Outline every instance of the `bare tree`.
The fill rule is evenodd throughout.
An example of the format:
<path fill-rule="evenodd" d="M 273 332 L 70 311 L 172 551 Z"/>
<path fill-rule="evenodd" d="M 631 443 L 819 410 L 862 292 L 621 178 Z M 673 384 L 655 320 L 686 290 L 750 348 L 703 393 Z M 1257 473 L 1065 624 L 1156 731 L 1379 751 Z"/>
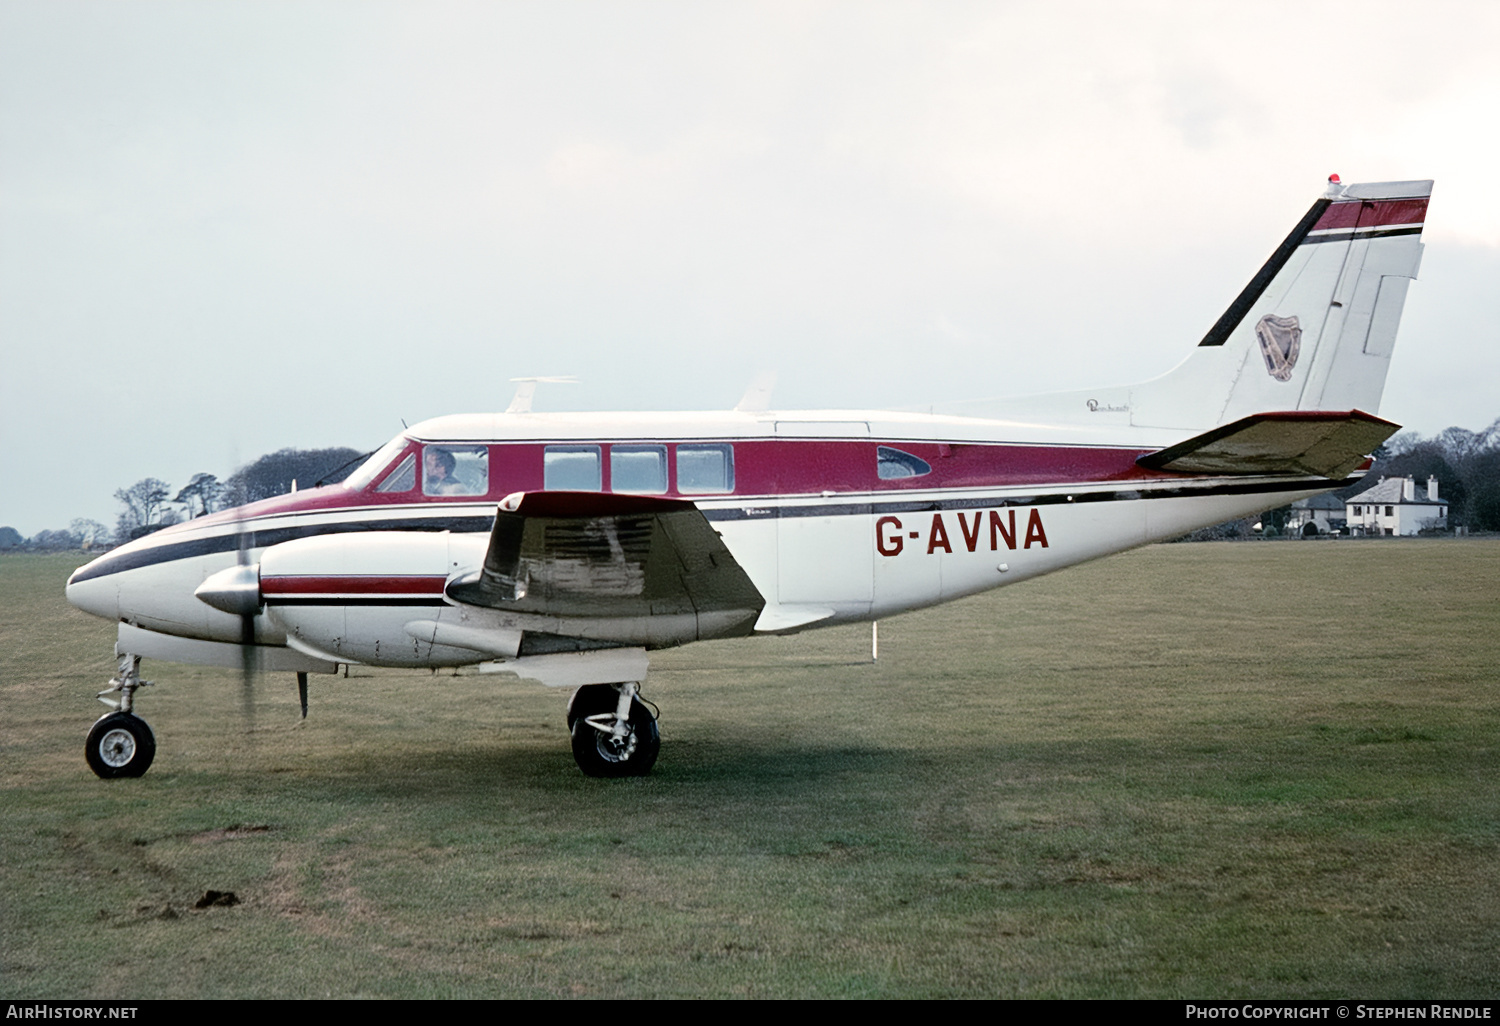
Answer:
<path fill-rule="evenodd" d="M 122 541 L 141 536 L 159 526 L 164 508 L 170 494 L 169 486 L 159 479 L 147 478 L 137 482 L 128 488 L 115 491 L 115 498 L 125 507 L 117 522 L 116 539 Z"/>
<path fill-rule="evenodd" d="M 1398 477 L 1412 476 L 1421 488 L 1429 476 L 1437 478 L 1440 496 L 1449 506 L 1448 524 L 1483 530 L 1500 530 L 1500 419 L 1480 432 L 1453 426 L 1428 439 L 1413 432 L 1403 432 L 1389 439 L 1365 480 L 1338 493 L 1345 499 L 1364 491 L 1381 476 Z"/>
<path fill-rule="evenodd" d="M 178 493 L 173 501 L 186 506 L 189 517 L 202 516 L 219 508 L 219 501 L 224 488 L 215 475 L 204 473 L 197 473 Z M 196 504 L 198 512 L 193 512 Z"/>
<path fill-rule="evenodd" d="M 111 542 L 111 534 L 106 526 L 92 519 L 76 518 L 69 524 L 69 531 L 78 538 L 80 544 L 85 550 L 101 547 L 107 547 Z"/>

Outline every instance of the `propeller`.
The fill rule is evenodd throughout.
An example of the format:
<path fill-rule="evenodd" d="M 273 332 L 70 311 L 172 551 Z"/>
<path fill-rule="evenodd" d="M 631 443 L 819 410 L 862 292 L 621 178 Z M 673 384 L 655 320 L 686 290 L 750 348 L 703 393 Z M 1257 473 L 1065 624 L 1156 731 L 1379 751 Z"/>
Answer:
<path fill-rule="evenodd" d="M 258 565 L 253 565 L 250 560 L 250 547 L 251 537 L 242 516 L 237 515 L 235 520 L 237 539 L 237 563 L 236 570 L 240 572 L 242 580 L 247 580 L 253 570 L 254 584 L 254 609 L 246 602 L 240 613 L 241 702 L 247 733 L 254 733 L 254 706 L 253 679 L 255 655 L 255 620 L 261 608 Z"/>
<path fill-rule="evenodd" d="M 265 607 L 260 588 L 260 565 L 250 557 L 256 539 L 243 514 L 243 502 L 232 509 L 235 538 L 236 565 L 208 576 L 195 591 L 196 597 L 216 609 L 237 617 L 240 623 L 239 642 L 242 711 L 249 732 L 254 731 L 254 675 L 258 665 L 256 620 Z M 308 673 L 299 671 L 297 675 L 298 693 L 302 719 L 306 720 L 308 708 Z M 346 463 L 324 477 L 333 477 L 350 464 Z M 355 459 L 369 457 L 369 453 Z"/>
<path fill-rule="evenodd" d="M 195 591 L 195 596 L 216 609 L 238 617 L 240 622 L 241 695 L 243 713 L 249 730 L 254 730 L 253 675 L 256 669 L 256 619 L 264 607 L 260 586 L 260 565 L 250 560 L 253 536 L 243 525 L 243 520 L 239 522 L 236 565 L 209 576 Z M 308 708 L 308 674 L 302 670 L 296 673 L 302 719 L 306 720 Z"/>
<path fill-rule="evenodd" d="M 241 705 L 248 732 L 254 730 L 254 708 L 253 677 L 256 665 L 256 618 L 264 607 L 260 591 L 259 565 L 251 560 L 250 552 L 254 538 L 242 515 L 236 510 L 235 519 L 236 541 L 236 565 L 208 576 L 195 591 L 195 596 L 212 607 L 239 618 L 240 626 L 239 650 L 241 675 Z"/>

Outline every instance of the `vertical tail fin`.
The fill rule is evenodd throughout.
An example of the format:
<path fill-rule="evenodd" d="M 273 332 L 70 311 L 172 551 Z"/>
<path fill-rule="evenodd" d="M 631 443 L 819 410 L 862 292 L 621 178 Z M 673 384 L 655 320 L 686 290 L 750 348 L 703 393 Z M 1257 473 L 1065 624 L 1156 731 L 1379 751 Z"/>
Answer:
<path fill-rule="evenodd" d="M 1340 186 L 1335 180 L 1205 336 L 1189 358 L 1166 376 L 1125 390 L 1133 425 L 1199 428 L 1228 423 L 1254 413 L 1276 410 L 1378 410 L 1407 287 L 1420 265 L 1422 232 L 1432 181 L 1411 181 Z"/>

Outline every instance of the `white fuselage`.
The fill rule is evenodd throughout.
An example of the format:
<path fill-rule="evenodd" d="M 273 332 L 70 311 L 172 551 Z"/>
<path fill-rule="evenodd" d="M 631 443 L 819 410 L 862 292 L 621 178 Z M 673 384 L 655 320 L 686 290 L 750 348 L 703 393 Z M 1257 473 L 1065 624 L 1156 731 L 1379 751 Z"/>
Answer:
<path fill-rule="evenodd" d="M 285 496 L 167 528 L 116 549 L 78 571 L 68 585 L 68 600 L 86 611 L 161 635 L 237 646 L 245 637 L 245 618 L 215 609 L 193 594 L 206 579 L 243 561 L 258 563 L 263 580 L 287 584 L 252 620 L 257 645 L 291 647 L 317 660 L 397 666 L 452 666 L 514 658 L 521 632 L 536 631 L 650 649 L 714 636 L 718 628 L 671 617 L 529 617 L 463 606 L 443 596 L 444 581 L 479 568 L 484 559 L 498 498 L 512 492 L 546 489 L 557 466 L 600 492 L 645 490 L 696 504 L 765 601 L 754 630 L 772 633 L 881 617 L 966 596 L 1321 492 L 1338 483 L 1316 478 L 1202 476 L 1139 471 L 1133 459 L 1181 438 L 1181 432 L 1123 428 L 1090 431 L 965 418 L 859 412 L 777 414 L 490 415 L 440 418 L 411 428 L 344 484 Z M 430 447 L 457 452 L 478 467 L 464 494 L 430 494 L 433 471 L 419 481 L 413 460 Z M 727 479 L 700 480 L 705 456 L 726 460 Z M 746 633 L 725 622 L 724 633 Z"/>

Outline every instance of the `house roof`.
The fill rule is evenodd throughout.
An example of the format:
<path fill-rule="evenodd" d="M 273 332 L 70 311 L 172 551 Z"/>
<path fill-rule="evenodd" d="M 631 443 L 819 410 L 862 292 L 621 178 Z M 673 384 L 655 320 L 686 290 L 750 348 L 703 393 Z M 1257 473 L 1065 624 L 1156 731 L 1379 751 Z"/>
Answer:
<path fill-rule="evenodd" d="M 1320 495 L 1295 501 L 1291 504 L 1294 509 L 1307 509 L 1343 512 L 1345 508 L 1345 501 L 1330 493 L 1325 493 Z"/>
<path fill-rule="evenodd" d="M 1367 503 L 1374 504 L 1447 505 L 1447 499 L 1431 500 L 1427 498 L 1426 486 L 1422 485 L 1417 489 L 1415 499 L 1403 499 L 1406 478 L 1392 477 L 1381 481 L 1373 487 L 1346 500 L 1346 504 Z"/>

